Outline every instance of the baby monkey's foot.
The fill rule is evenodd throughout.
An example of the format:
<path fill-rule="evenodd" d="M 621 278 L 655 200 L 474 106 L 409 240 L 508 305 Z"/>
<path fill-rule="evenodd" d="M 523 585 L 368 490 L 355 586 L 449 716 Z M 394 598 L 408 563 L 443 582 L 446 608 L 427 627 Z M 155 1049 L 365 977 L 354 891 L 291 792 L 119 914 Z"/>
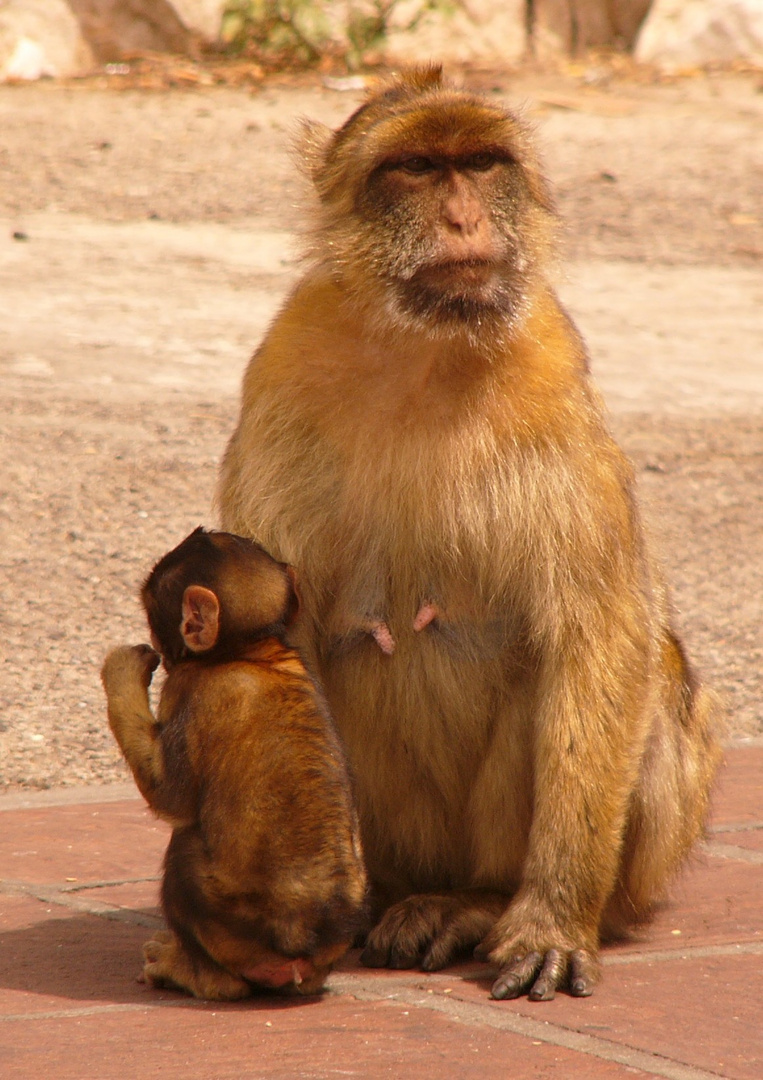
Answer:
<path fill-rule="evenodd" d="M 252 990 L 247 981 L 229 973 L 209 959 L 199 956 L 192 960 L 183 948 L 179 940 L 172 932 L 158 930 L 152 938 L 143 945 L 144 963 L 143 973 L 146 981 L 157 988 L 171 988 L 181 990 L 201 999 L 212 1000 L 237 1000 L 251 995 Z"/>

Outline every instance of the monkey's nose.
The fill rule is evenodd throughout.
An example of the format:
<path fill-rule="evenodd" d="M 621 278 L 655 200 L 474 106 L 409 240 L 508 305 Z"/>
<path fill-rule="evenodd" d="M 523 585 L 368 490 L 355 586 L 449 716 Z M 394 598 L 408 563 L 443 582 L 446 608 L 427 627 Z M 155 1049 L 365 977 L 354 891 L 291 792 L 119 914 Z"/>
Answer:
<path fill-rule="evenodd" d="M 452 229 L 468 237 L 474 235 L 479 231 L 485 220 L 482 204 L 472 196 L 462 192 L 456 192 L 446 199 L 443 209 L 443 219 Z"/>

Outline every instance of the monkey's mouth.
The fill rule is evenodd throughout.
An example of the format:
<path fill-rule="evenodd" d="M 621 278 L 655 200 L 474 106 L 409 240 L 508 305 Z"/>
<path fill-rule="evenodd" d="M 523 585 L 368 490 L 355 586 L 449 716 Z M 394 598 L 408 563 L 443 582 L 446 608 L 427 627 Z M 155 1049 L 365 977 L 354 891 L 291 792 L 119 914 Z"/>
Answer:
<path fill-rule="evenodd" d="M 483 259 L 453 259 L 430 264 L 420 268 L 412 278 L 411 283 L 430 291 L 437 292 L 453 297 L 461 297 L 473 300 L 487 300 L 496 284 L 498 271 L 494 261 Z"/>
<path fill-rule="evenodd" d="M 439 321 L 466 323 L 481 320 L 491 313 L 501 317 L 509 315 L 517 308 L 521 298 L 521 285 L 505 264 L 497 259 L 446 259 L 427 264 L 416 270 L 407 280 L 399 282 L 399 296 L 404 305 L 418 316 Z"/>

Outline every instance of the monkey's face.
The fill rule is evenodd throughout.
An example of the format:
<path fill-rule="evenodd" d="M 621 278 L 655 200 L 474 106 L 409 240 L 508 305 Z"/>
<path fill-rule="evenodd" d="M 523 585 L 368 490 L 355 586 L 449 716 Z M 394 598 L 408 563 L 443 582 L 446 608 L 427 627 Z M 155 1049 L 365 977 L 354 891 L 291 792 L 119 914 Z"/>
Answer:
<path fill-rule="evenodd" d="M 514 117 L 488 102 L 457 91 L 438 89 L 409 94 L 389 92 L 363 106 L 334 136 L 314 177 L 323 201 L 330 256 L 348 281 L 378 284 L 399 311 L 431 325 L 483 322 L 488 316 L 513 318 L 521 309 L 538 264 L 546 255 L 552 209 L 550 197 L 524 129 Z"/>
<path fill-rule="evenodd" d="M 438 318 L 473 319 L 490 310 L 509 314 L 520 301 L 529 260 L 519 241 L 521 234 L 516 221 L 522 194 L 517 188 L 513 164 L 501 151 L 481 149 L 456 156 L 424 144 L 425 153 L 397 155 L 381 164 L 369 178 L 364 200 L 364 212 L 378 224 L 380 268 L 403 308 L 420 317 L 432 311 Z"/>

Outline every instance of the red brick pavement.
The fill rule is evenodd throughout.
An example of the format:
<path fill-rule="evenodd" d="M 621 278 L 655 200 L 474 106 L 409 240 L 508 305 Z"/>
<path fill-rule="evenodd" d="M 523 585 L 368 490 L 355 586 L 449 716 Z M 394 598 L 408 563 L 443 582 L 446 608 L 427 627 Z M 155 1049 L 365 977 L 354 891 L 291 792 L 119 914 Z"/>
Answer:
<path fill-rule="evenodd" d="M 0 1077 L 4 1080 L 117 1080 L 171 1077 L 182 1080 L 372 1078 L 553 1080 L 557 1077 L 615 1080 L 642 1075 L 681 1080 L 762 1080 L 763 1068 L 763 745 L 754 742 L 731 747 L 717 796 L 710 840 L 673 890 L 673 900 L 637 941 L 605 950 L 604 980 L 591 1000 L 559 995 L 552 1003 L 493 1002 L 488 999 L 489 971 L 475 962 L 435 974 L 365 971 L 353 955 L 329 980 L 330 991 L 318 999 L 290 1001 L 265 997 L 234 1005 L 204 1004 L 136 982 L 146 929 L 158 925 L 157 881 L 168 830 L 151 816 L 129 786 L 10 795 L 0 798 Z"/>

